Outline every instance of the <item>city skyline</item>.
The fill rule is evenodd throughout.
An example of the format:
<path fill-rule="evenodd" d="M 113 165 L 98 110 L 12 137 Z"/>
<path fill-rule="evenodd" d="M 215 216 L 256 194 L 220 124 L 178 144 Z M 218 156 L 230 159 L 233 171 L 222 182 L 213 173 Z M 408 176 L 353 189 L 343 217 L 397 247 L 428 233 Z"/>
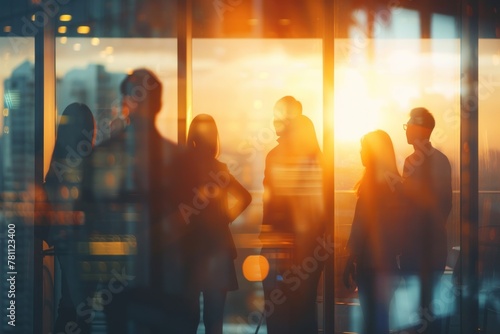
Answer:
<path fill-rule="evenodd" d="M 321 64 L 321 42 L 314 40 L 290 40 L 281 42 L 253 40 L 193 40 L 193 116 L 199 113 L 211 113 L 220 123 L 221 139 L 229 143 L 222 146 L 222 153 L 244 155 L 251 150 L 263 156 L 276 142 L 272 124 L 272 107 L 279 94 L 291 94 L 302 100 L 305 114 L 313 119 L 321 143 L 323 127 L 322 117 Z M 436 146 L 444 150 L 458 164 L 458 133 L 460 121 L 458 59 L 455 55 L 459 46 L 453 39 L 440 42 L 436 55 L 429 57 L 424 54 L 419 58 L 408 50 L 420 44 L 410 41 L 380 42 L 376 49 L 376 61 L 371 63 L 340 44 L 336 77 L 337 87 L 335 126 L 336 164 L 358 166 L 359 139 L 363 133 L 378 128 L 385 130 L 393 137 L 400 169 L 404 158 L 411 150 L 405 139 L 401 124 L 407 121 L 408 108 L 413 105 L 426 105 L 436 115 L 436 130 L 431 139 Z M 71 38 L 64 45 L 58 38 L 56 71 L 60 82 L 69 73 L 89 73 L 100 67 L 107 73 L 122 75 L 146 61 L 158 69 L 160 78 L 164 85 L 163 108 L 158 124 L 162 134 L 173 141 L 177 141 L 176 65 L 168 60 L 175 56 L 175 46 L 170 39 L 153 39 L 144 44 L 142 39 L 130 39 L 126 47 L 117 39 L 101 39 L 98 45 L 92 45 L 91 39 Z M 479 144 L 481 154 L 500 149 L 499 133 L 493 129 L 488 117 L 494 117 L 494 106 L 499 98 L 494 93 L 498 87 L 496 73 L 485 69 L 500 65 L 496 50 L 498 43 L 484 41 L 481 46 L 488 56 L 481 57 L 480 96 L 481 107 Z M 408 67 L 402 73 L 378 71 L 385 61 L 395 62 L 400 59 L 421 64 Z M 59 109 L 63 108 L 64 91 L 68 86 L 60 85 L 57 92 Z M 127 60 L 132 59 L 137 45 L 143 45 L 139 55 L 149 55 L 147 59 L 135 58 L 135 64 Z M 260 159 L 249 161 L 248 155 L 244 161 L 256 164 L 257 170 L 262 170 L 263 163 Z M 414 70 L 421 66 L 429 66 L 434 72 Z M 286 92 L 282 89 L 283 85 L 291 88 Z M 249 55 L 245 50 L 257 50 Z M 78 43 L 81 49 L 74 50 Z M 15 63 L 12 55 L 9 62 Z M 416 95 L 420 88 L 422 95 Z M 415 83 L 408 79 L 413 76 Z"/>

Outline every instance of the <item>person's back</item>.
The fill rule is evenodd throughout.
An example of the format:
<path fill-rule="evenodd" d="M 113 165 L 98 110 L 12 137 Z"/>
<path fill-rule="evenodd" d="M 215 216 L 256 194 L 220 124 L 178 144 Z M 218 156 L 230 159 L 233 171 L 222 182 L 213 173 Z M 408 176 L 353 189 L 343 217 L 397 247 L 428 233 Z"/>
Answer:
<path fill-rule="evenodd" d="M 185 234 L 181 237 L 182 243 L 181 247 L 184 257 L 184 264 L 187 283 L 185 287 L 187 300 L 191 300 L 192 324 L 183 332 L 195 334 L 199 321 L 199 294 L 203 292 L 203 319 L 206 334 L 222 334 L 224 306 L 227 292 L 238 289 L 238 285 L 234 262 L 237 256 L 236 249 L 229 226 L 246 208 L 251 203 L 251 195 L 231 174 L 227 166 L 217 159 L 219 152 L 219 137 L 215 121 L 210 115 L 200 114 L 195 117 L 190 125 L 185 152 L 183 156 L 182 175 L 178 186 L 179 200 L 179 217 L 184 225 Z M 229 195 L 234 199 L 230 206 Z"/>

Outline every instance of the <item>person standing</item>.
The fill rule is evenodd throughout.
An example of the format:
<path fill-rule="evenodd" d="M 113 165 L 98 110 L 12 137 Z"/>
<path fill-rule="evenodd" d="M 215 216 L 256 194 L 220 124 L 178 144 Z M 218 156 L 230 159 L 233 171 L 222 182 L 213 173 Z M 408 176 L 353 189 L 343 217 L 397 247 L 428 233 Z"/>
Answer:
<path fill-rule="evenodd" d="M 93 257 L 100 265 L 91 268 L 91 277 L 99 283 L 114 284 L 111 297 L 102 305 L 107 321 L 107 333 L 127 333 L 129 322 L 137 326 L 157 330 L 180 331 L 184 322 L 182 308 L 175 296 L 169 295 L 164 276 L 166 272 L 176 271 L 165 263 L 165 250 L 168 246 L 167 236 L 173 233 L 165 224 L 166 218 L 175 209 L 171 199 L 171 175 L 176 153 L 176 145 L 163 137 L 157 129 L 157 118 L 162 106 L 162 85 L 155 73 L 145 68 L 134 69 L 120 84 L 121 102 L 120 115 L 106 126 L 100 126 L 98 135 L 105 139 L 96 147 L 92 156 L 92 165 L 86 178 L 90 189 L 87 197 L 90 204 L 85 214 L 91 223 L 89 229 L 92 238 L 99 241 L 126 240 L 127 247 L 109 252 L 101 251 Z M 94 319 L 96 306 L 92 305 L 81 305 L 80 310 L 88 315 L 88 322 Z M 144 312 L 136 312 L 131 316 L 124 317 L 130 307 L 139 307 Z M 143 316 L 147 312 L 157 314 L 160 309 L 162 313 L 162 319 Z"/>
<path fill-rule="evenodd" d="M 422 316 L 418 325 L 420 332 L 429 333 L 441 333 L 441 321 L 436 315 L 432 307 L 432 301 L 435 297 L 436 288 L 445 269 L 447 256 L 447 238 L 446 225 L 452 206 L 451 167 L 449 160 L 442 152 L 432 146 L 430 139 L 431 134 L 435 126 L 435 120 L 432 114 L 425 108 L 419 107 L 411 110 L 409 120 L 404 126 L 407 142 L 414 147 L 414 152 L 405 159 L 401 192 L 407 202 L 408 210 L 408 215 L 403 238 L 403 246 L 401 260 L 401 269 L 407 280 L 407 284 L 416 278 L 420 289 L 420 307 L 418 311 Z"/>
<path fill-rule="evenodd" d="M 87 105 L 75 102 L 67 106 L 61 115 L 49 170 L 45 178 L 44 189 L 50 209 L 48 217 L 49 228 L 46 238 L 48 244 L 53 245 L 56 257 L 61 269 L 61 297 L 58 304 L 57 315 L 54 331 L 57 333 L 64 332 L 67 326 L 78 326 L 80 333 L 90 333 L 90 325 L 76 310 L 78 304 L 85 300 L 92 292 L 92 288 L 83 278 L 81 265 L 85 260 L 78 248 L 78 244 L 84 244 L 88 242 L 88 222 L 83 214 L 86 204 L 85 194 L 87 185 L 84 179 L 84 174 L 89 165 L 90 158 L 93 150 L 95 138 L 95 121 L 92 113 Z"/>
<path fill-rule="evenodd" d="M 365 170 L 357 188 L 357 200 L 349 239 L 347 245 L 349 256 L 345 269 L 343 279 L 347 288 L 352 288 L 351 282 L 355 282 L 358 287 L 359 300 L 363 315 L 363 334 L 388 334 L 390 329 L 389 322 L 389 311 L 392 298 L 397 285 L 399 268 L 397 262 L 397 258 L 400 252 L 399 237 L 398 232 L 402 223 L 402 207 L 396 188 L 401 179 L 396 164 L 396 160 L 392 141 L 388 134 L 380 129 L 368 133 L 361 139 L 361 160 Z"/>
<path fill-rule="evenodd" d="M 317 289 L 325 258 L 316 256 L 314 252 L 321 244 L 325 226 L 323 202 L 322 173 L 322 157 L 313 124 L 310 119 L 302 114 L 302 104 L 291 96 L 285 96 L 276 102 L 274 109 L 274 124 L 279 143 L 266 156 L 264 181 L 263 208 L 263 217 L 260 238 L 262 244 L 261 255 L 265 257 L 269 264 L 269 274 L 262 280 L 266 305 L 271 303 L 273 308 L 264 311 L 268 334 L 291 333 L 318 333 L 316 305 Z"/>
<path fill-rule="evenodd" d="M 220 151 L 219 135 L 215 120 L 208 114 L 199 114 L 193 120 L 189 129 L 186 146 L 186 151 L 182 160 L 181 187 L 177 193 L 181 201 L 178 206 L 180 215 L 185 225 L 186 232 L 183 238 L 184 262 L 187 269 L 186 296 L 193 301 L 193 316 L 190 328 L 185 329 L 184 333 L 196 333 L 200 314 L 199 295 L 203 293 L 203 320 L 206 334 L 222 334 L 224 309 L 227 292 L 238 289 L 234 260 L 237 256 L 236 249 L 229 226 L 248 206 L 252 199 L 251 195 L 233 176 L 226 165 L 217 159 Z M 230 197 L 235 201 L 230 201 Z"/>

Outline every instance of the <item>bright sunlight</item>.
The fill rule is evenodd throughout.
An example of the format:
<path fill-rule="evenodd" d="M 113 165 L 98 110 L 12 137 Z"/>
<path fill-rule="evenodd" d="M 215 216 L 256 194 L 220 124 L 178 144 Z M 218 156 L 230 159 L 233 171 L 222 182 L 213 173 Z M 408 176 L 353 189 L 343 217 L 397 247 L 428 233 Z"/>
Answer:
<path fill-rule="evenodd" d="M 338 68 L 336 76 L 335 103 L 335 115 L 334 122 L 335 140 L 343 142 L 355 142 L 359 141 L 361 137 L 369 131 L 377 129 L 380 125 L 380 118 L 382 102 L 372 91 L 366 78 L 369 77 L 358 71 L 352 69 Z"/>

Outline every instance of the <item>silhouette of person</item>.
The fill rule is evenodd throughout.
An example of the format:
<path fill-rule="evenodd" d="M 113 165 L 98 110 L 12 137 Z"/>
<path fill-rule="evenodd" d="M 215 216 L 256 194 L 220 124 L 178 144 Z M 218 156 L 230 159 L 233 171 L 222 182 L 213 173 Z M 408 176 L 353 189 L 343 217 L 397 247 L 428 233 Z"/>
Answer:
<path fill-rule="evenodd" d="M 186 228 L 186 234 L 183 239 L 184 245 L 185 262 L 188 267 L 187 272 L 189 295 L 193 303 L 191 328 L 186 328 L 184 333 L 196 333 L 199 321 L 200 310 L 199 299 L 201 291 L 203 295 L 203 320 L 206 334 L 222 334 L 224 306 L 227 292 L 238 289 L 238 285 L 234 263 L 236 256 L 236 250 L 229 226 L 248 206 L 252 199 L 250 194 L 231 174 L 227 166 L 218 160 L 220 146 L 218 130 L 215 121 L 210 115 L 200 114 L 195 117 L 190 126 L 187 139 L 186 149 L 183 160 L 182 187 L 178 193 L 182 201 L 178 204 L 179 211 Z"/>
<path fill-rule="evenodd" d="M 133 322 L 138 330 L 147 329 L 164 330 L 160 317 L 145 317 L 145 313 L 161 310 L 162 317 L 171 319 L 170 299 L 166 298 L 163 279 L 164 267 L 162 248 L 164 237 L 162 224 L 173 208 L 170 195 L 171 174 L 177 146 L 161 136 L 155 125 L 157 116 L 161 109 L 162 84 L 155 74 L 148 69 L 140 68 L 125 77 L 120 86 L 122 101 L 120 115 L 109 124 L 109 128 L 101 128 L 101 136 L 109 138 L 97 146 L 92 157 L 93 168 L 90 169 L 88 179 L 91 185 L 91 191 L 88 195 L 92 204 L 86 214 L 92 222 L 90 237 L 99 242 L 120 241 L 128 245 L 122 254 L 101 252 L 95 256 L 99 264 L 92 272 L 92 276 L 99 280 L 109 294 L 101 305 L 82 305 L 82 310 L 89 315 L 87 320 L 92 321 L 96 311 L 103 307 L 107 318 L 107 333 L 127 333 L 128 322 Z M 124 317 L 130 307 L 138 307 L 145 312 L 135 312 L 134 316 Z"/>
<path fill-rule="evenodd" d="M 324 232 L 324 219 L 322 181 L 322 158 L 313 124 L 310 119 L 303 115 L 301 103 L 290 96 L 285 96 L 276 102 L 274 109 L 274 122 L 279 144 L 268 153 L 265 165 L 263 207 L 263 218 L 260 237 L 262 244 L 261 254 L 269 261 L 269 272 L 263 281 L 264 294 L 266 301 L 274 307 L 264 311 L 268 333 L 318 333 L 316 310 L 317 287 L 321 274 L 325 257 L 317 254 L 324 255 L 325 250 L 317 251 L 322 247 L 321 238 Z"/>
<path fill-rule="evenodd" d="M 433 116 L 427 109 L 420 107 L 411 110 L 409 120 L 405 126 L 407 142 L 414 147 L 414 152 L 405 159 L 401 192 L 407 201 L 408 215 L 403 238 L 403 246 L 401 260 L 401 268 L 408 282 L 413 277 L 418 277 L 420 288 L 420 303 L 422 318 L 419 324 L 419 331 L 427 333 L 439 333 L 441 329 L 441 320 L 434 314 L 431 303 L 434 297 L 435 289 L 445 269 L 447 256 L 447 241 L 446 224 L 452 205 L 451 166 L 447 157 L 431 145 L 430 136 L 435 126 L 435 120 Z"/>
<path fill-rule="evenodd" d="M 397 191 L 397 184 L 400 180 L 400 175 L 397 169 L 395 154 L 392 141 L 388 134 L 380 129 L 368 133 L 361 139 L 361 160 L 365 169 L 362 177 L 357 186 L 357 200 L 349 239 L 347 245 L 349 256 L 344 274 L 344 284 L 350 289 L 352 280 L 357 284 L 360 304 L 363 315 L 363 333 L 370 334 L 389 334 L 389 308 L 397 283 L 398 268 L 397 257 L 400 253 L 400 246 L 398 242 L 398 233 L 402 218 L 401 214 L 402 208 Z"/>
<path fill-rule="evenodd" d="M 90 333 L 90 325 L 76 313 L 76 306 L 87 297 L 88 288 L 82 280 L 81 262 L 82 258 L 79 253 L 77 244 L 88 241 L 83 213 L 85 201 L 82 195 L 85 191 L 84 171 L 88 166 L 89 158 L 92 152 L 95 138 L 94 132 L 95 122 L 91 111 L 85 104 L 73 103 L 65 108 L 61 116 L 57 131 L 57 135 L 49 169 L 45 179 L 44 188 L 50 206 L 48 243 L 54 246 L 55 254 L 61 269 L 61 297 L 59 301 L 55 329 L 55 333 L 66 332 L 66 326 L 78 326 L 80 333 Z"/>

